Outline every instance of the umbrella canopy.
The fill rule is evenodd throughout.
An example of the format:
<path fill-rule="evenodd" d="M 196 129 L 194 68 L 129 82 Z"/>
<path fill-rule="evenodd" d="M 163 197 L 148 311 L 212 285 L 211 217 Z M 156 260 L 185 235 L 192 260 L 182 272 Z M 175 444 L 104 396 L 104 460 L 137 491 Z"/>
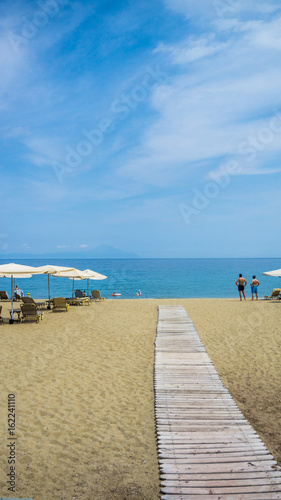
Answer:
<path fill-rule="evenodd" d="M 8 263 L 10 264 L 6 264 L 0 265 L 0 274 L 3 274 L 11 276 L 11 275 L 16 276 L 24 274 L 32 274 L 30 275 L 37 274 L 42 274 L 41 270 L 38 268 L 30 266 L 16 264 L 14 263 Z"/>
<path fill-rule="evenodd" d="M 94 280 L 102 280 L 107 279 L 107 276 L 103 275 L 99 273 L 97 273 L 89 269 L 85 269 L 87 270 L 83 271 L 86 276 L 87 274 L 87 294 L 89 297 L 89 279 Z"/>
<path fill-rule="evenodd" d="M 270 271 L 262 273 L 264 275 L 268 276 L 281 277 L 281 269 L 277 269 L 277 270 Z"/>
<path fill-rule="evenodd" d="M 63 277 L 73 279 L 73 288 L 72 295 L 74 295 L 74 279 L 87 279 L 100 280 L 108 278 L 105 276 L 90 270 L 83 271 L 78 269 L 72 269 L 74 270 L 66 271 L 60 271 L 53 274 L 52 275 L 56 277 Z"/>
<path fill-rule="evenodd" d="M 73 269 L 65 271 L 59 271 L 52 273 L 52 276 L 57 277 L 64 277 L 73 279 L 75 278 L 82 279 L 86 279 L 86 277 L 84 274 L 84 272 L 78 269 L 73 268 Z"/>
<path fill-rule="evenodd" d="M 48 294 L 49 302 L 48 309 L 50 309 L 50 275 L 52 275 L 57 272 L 66 271 L 70 271 L 75 269 L 75 268 L 59 266 L 51 265 L 44 265 L 46 266 L 41 266 L 37 268 L 41 270 L 43 274 L 48 274 Z"/>
<path fill-rule="evenodd" d="M 67 267 L 51 265 L 44 265 L 46 266 L 41 266 L 36 268 L 41 270 L 43 274 L 53 274 L 57 272 L 64 271 L 70 271 L 76 269 L 72 267 Z"/>
<path fill-rule="evenodd" d="M 21 265 L 13 263 L 8 263 L 10 264 L 6 264 L 0 265 L 0 275 L 5 275 L 5 277 L 10 277 L 11 279 L 11 298 L 13 298 L 13 278 L 25 274 L 25 275 L 42 274 L 42 271 L 38 270 L 39 269 L 31 266 Z M 13 322 L 13 300 L 11 300 L 11 319 Z"/>
<path fill-rule="evenodd" d="M 107 276 L 101 274 L 96 272 L 89 269 L 87 269 L 83 271 L 83 273 L 86 277 L 87 281 L 87 294 L 89 297 L 89 279 L 94 280 L 102 280 L 107 279 Z"/>
<path fill-rule="evenodd" d="M 102 280 L 107 279 L 107 276 L 101 274 L 96 272 L 89 269 L 87 269 L 82 272 L 86 275 L 87 279 L 98 280 Z"/>

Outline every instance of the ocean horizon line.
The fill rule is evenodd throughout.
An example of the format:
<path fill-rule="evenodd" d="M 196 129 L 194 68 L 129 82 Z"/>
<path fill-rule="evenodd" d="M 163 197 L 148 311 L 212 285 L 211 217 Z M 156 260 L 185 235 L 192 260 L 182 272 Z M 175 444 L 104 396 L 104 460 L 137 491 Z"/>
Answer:
<path fill-rule="evenodd" d="M 52 260 L 58 260 L 56 259 L 67 260 L 105 260 L 235 260 L 248 260 L 258 260 L 263 259 L 265 260 L 280 259 L 281 262 L 281 257 L 276 256 L 268 257 L 261 256 L 255 257 L 217 257 L 140 257 L 102 257 L 74 255 L 72 256 L 53 256 L 53 254 L 25 254 L 27 255 L 19 254 L 22 256 L 17 258 L 16 254 L 13 254 L 6 256 L 0 254 L 0 260 L 16 259 L 21 260 L 44 260 L 48 258 Z"/>

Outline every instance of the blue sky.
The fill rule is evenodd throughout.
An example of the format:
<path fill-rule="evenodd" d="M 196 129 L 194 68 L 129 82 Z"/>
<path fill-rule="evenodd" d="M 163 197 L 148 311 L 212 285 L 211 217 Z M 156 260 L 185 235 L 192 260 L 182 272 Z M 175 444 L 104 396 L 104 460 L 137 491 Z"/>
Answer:
<path fill-rule="evenodd" d="M 280 159 L 281 141 L 281 68 L 279 63 L 281 51 L 281 7 L 278 1 L 202 0 L 198 3 L 191 0 L 89 1 L 43 0 L 39 2 L 5 2 L 1 3 L 0 40 L 1 80 L 0 85 L 1 130 L 0 159 L 1 207 L 0 254 L 19 253 L 80 252 L 81 256 L 100 246 L 106 245 L 144 257 L 277 257 L 280 246 L 280 219 L 279 208 L 281 169 Z"/>

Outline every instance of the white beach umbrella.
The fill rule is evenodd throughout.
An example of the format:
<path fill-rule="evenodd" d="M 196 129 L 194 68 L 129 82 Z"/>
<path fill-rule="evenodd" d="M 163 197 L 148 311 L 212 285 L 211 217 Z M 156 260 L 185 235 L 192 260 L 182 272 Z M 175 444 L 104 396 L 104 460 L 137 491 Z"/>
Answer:
<path fill-rule="evenodd" d="M 101 274 L 96 272 L 89 269 L 87 269 L 83 271 L 84 275 L 86 275 L 87 279 L 98 280 L 102 280 L 107 279 L 107 276 Z"/>
<path fill-rule="evenodd" d="M 0 265 L 0 275 L 5 275 L 5 277 L 10 277 L 11 279 L 11 299 L 13 299 L 13 278 L 19 276 L 25 275 L 27 277 L 26 275 L 42 274 L 42 271 L 38 270 L 38 268 L 30 266 L 23 265 L 12 263 L 8 263 L 10 264 L 6 264 Z M 13 300 L 11 300 L 11 321 L 13 321 Z"/>
<path fill-rule="evenodd" d="M 89 280 L 102 280 L 107 279 L 107 276 L 101 274 L 96 272 L 89 269 L 87 269 L 83 271 L 83 275 L 86 277 L 87 281 L 87 294 L 89 297 Z"/>
<path fill-rule="evenodd" d="M 47 274 L 48 276 L 48 296 L 49 300 L 48 309 L 50 309 L 50 275 L 52 275 L 57 272 L 68 271 L 74 270 L 76 268 L 59 266 L 51 265 L 44 265 L 46 266 L 41 266 L 37 268 L 41 270 L 43 274 Z"/>
<path fill-rule="evenodd" d="M 70 271 L 60 271 L 53 274 L 52 275 L 56 277 L 63 277 L 73 279 L 73 289 L 72 296 L 74 296 L 74 279 L 82 279 L 80 280 L 87 279 L 97 279 L 95 280 L 102 279 L 106 279 L 107 277 L 93 271 L 89 270 L 84 271 L 76 269 L 74 269 Z"/>
<path fill-rule="evenodd" d="M 281 269 L 277 269 L 277 270 L 270 271 L 262 273 L 263 275 L 277 277 L 281 277 Z"/>
<path fill-rule="evenodd" d="M 72 294 L 72 298 L 74 295 L 74 279 L 86 279 L 85 275 L 84 277 L 83 275 L 83 271 L 79 270 L 74 268 L 74 269 L 66 271 L 59 271 L 55 273 L 52 274 L 52 276 L 56 277 L 69 278 L 73 280 L 73 285 Z"/>
<path fill-rule="evenodd" d="M 87 294 L 89 297 L 89 279 L 94 280 L 102 280 L 107 279 L 107 276 L 101 274 L 93 271 L 89 269 L 87 269 L 83 271 L 86 276 L 87 274 Z"/>
<path fill-rule="evenodd" d="M 29 274 L 33 275 L 34 274 L 42 274 L 41 270 L 39 270 L 39 268 L 31 266 L 22 265 L 20 264 L 10 263 L 8 264 L 4 264 L 0 265 L 0 274 L 3 275 L 12 275 L 17 276 Z"/>

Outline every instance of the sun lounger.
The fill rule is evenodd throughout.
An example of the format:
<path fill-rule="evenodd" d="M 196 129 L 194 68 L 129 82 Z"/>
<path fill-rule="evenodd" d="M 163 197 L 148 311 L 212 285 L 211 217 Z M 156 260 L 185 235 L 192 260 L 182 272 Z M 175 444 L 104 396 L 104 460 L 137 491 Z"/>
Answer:
<path fill-rule="evenodd" d="M 73 306 L 74 305 L 89 305 L 90 303 L 89 298 L 87 297 L 84 297 L 80 298 L 72 298 L 66 299 L 68 304 Z"/>
<path fill-rule="evenodd" d="M 271 295 L 269 296 L 265 296 L 264 298 L 265 300 L 280 299 L 281 297 L 281 289 L 279 288 L 274 288 L 272 291 Z"/>
<path fill-rule="evenodd" d="M 8 296 L 6 291 L 0 291 L 0 300 L 10 300 Z"/>
<path fill-rule="evenodd" d="M 45 301 L 43 302 L 35 302 L 33 298 L 28 296 L 29 297 L 20 297 L 23 302 L 23 303 L 27 304 L 31 304 L 35 305 L 38 309 L 44 309 L 45 307 Z"/>
<path fill-rule="evenodd" d="M 92 298 L 95 301 L 100 301 L 104 300 L 104 297 L 101 297 L 100 294 L 99 290 L 91 290 Z"/>
<path fill-rule="evenodd" d="M 83 294 L 82 290 L 75 290 L 75 297 L 78 298 L 83 298 Z"/>
<path fill-rule="evenodd" d="M 18 294 L 15 292 L 14 294 L 16 302 L 17 301 L 18 301 L 22 299 L 22 297 Z"/>
<path fill-rule="evenodd" d="M 57 298 L 53 298 L 53 312 L 57 312 L 61 311 L 67 312 L 69 309 L 69 305 L 65 297 L 55 297 Z"/>
<path fill-rule="evenodd" d="M 2 312 L 2 305 L 0 305 L 0 324 L 3 324 L 3 318 L 1 314 Z"/>
<path fill-rule="evenodd" d="M 40 318 L 42 321 L 43 314 L 42 312 L 38 312 L 36 305 L 31 303 L 29 304 L 23 304 L 21 305 L 22 319 L 23 323 L 25 321 L 34 321 L 39 322 Z"/>

